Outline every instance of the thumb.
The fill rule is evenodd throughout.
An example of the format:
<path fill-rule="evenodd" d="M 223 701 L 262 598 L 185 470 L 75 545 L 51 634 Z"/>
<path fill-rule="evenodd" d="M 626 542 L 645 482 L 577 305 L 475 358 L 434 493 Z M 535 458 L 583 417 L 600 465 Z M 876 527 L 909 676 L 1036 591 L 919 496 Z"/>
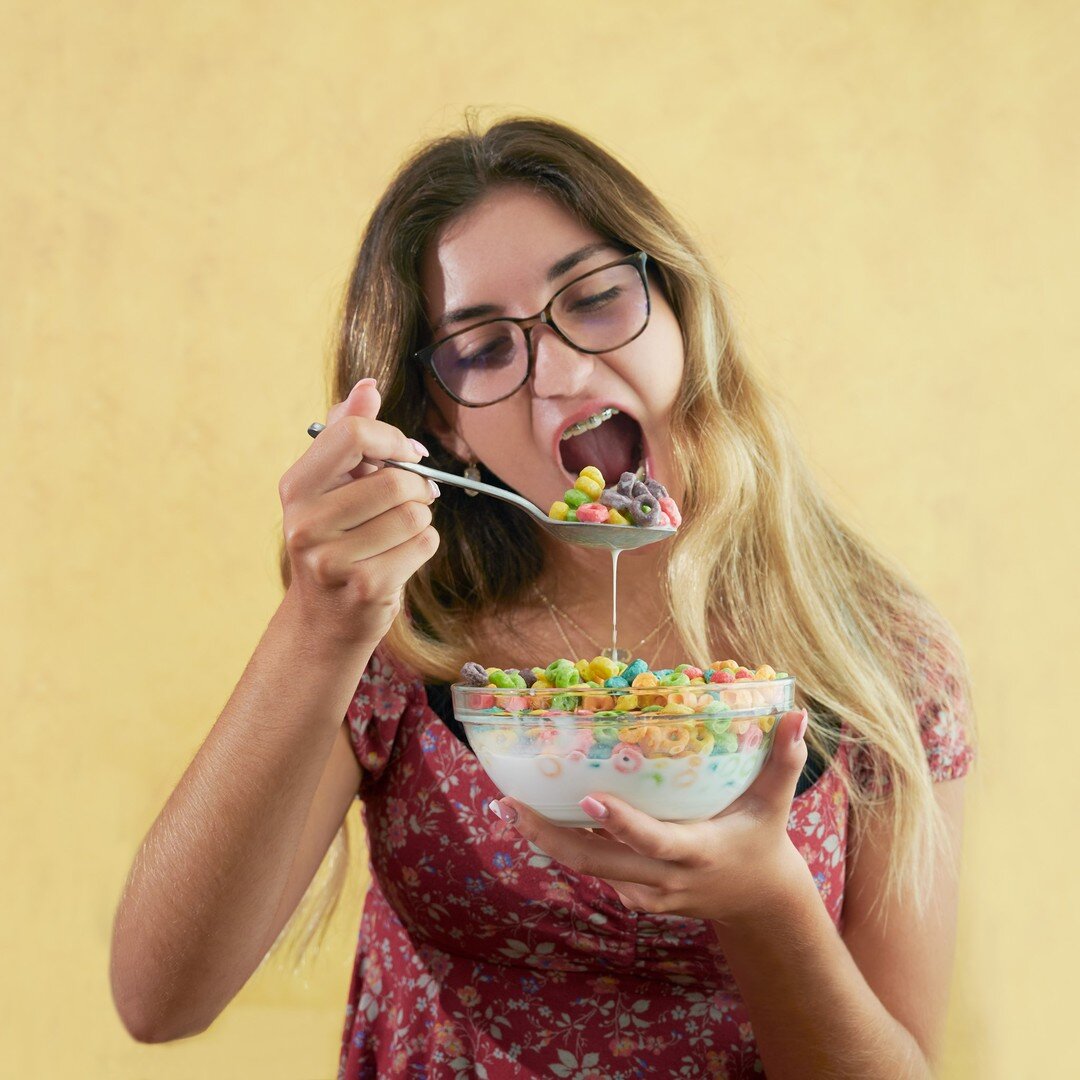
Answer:
<path fill-rule="evenodd" d="M 806 761 L 808 752 L 804 737 L 807 720 L 806 710 L 793 710 L 784 714 L 777 726 L 770 754 L 760 773 L 745 795 L 761 817 L 778 817 L 787 820 L 796 787 Z"/>
<path fill-rule="evenodd" d="M 374 378 L 365 378 L 358 381 L 352 388 L 346 399 L 334 405 L 328 410 L 326 426 L 328 427 L 347 416 L 357 416 L 376 420 L 381 404 L 381 397 Z M 376 471 L 376 467 L 364 462 L 350 470 L 349 475 L 356 479 Z"/>
<path fill-rule="evenodd" d="M 381 398 L 374 378 L 365 378 L 358 381 L 352 388 L 346 399 L 332 406 L 327 412 L 327 427 L 345 416 L 353 415 L 372 419 L 376 419 L 381 405 Z"/>

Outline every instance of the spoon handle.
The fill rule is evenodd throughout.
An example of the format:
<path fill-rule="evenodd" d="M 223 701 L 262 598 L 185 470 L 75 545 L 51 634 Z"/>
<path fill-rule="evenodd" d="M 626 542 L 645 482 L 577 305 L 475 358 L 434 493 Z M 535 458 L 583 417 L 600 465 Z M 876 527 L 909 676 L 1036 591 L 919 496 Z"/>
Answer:
<path fill-rule="evenodd" d="M 529 501 L 516 493 L 459 475 L 438 470 L 422 464 L 390 460 L 381 461 L 364 458 L 366 463 L 380 466 L 384 465 L 402 469 L 449 485 L 482 493 L 509 503 L 529 513 L 534 517 L 546 523 L 549 519 L 546 514 Z M 324 429 L 325 425 L 314 423 L 308 429 L 308 433 L 313 439 Z"/>

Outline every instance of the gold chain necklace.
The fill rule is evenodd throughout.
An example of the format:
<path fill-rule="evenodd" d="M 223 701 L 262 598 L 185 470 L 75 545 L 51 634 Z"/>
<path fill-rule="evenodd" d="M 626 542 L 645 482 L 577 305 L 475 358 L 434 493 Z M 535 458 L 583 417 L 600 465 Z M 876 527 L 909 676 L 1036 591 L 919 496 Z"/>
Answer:
<path fill-rule="evenodd" d="M 564 619 L 588 641 L 592 640 L 592 644 L 596 651 L 593 655 L 610 655 L 611 648 L 602 649 L 578 623 L 567 613 L 550 601 L 538 586 L 534 586 L 537 596 L 546 605 L 555 627 L 569 651 L 568 659 L 575 659 L 576 651 L 564 630 L 558 616 Z M 656 650 L 660 650 L 670 634 L 670 625 L 674 619 L 671 612 L 630 650 L 618 649 L 614 658 L 621 661 L 629 662 L 653 636 L 666 627 L 665 634 L 657 641 Z"/>

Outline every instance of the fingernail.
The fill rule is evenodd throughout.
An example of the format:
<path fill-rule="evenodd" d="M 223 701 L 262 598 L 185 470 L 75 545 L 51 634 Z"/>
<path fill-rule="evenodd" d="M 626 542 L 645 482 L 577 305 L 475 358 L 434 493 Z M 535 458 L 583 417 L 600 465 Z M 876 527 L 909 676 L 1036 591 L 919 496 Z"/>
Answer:
<path fill-rule="evenodd" d="M 499 814 L 503 821 L 509 824 L 513 824 L 517 820 L 518 816 L 517 812 L 512 806 L 501 803 L 498 803 Z"/>
<path fill-rule="evenodd" d="M 598 820 L 605 818 L 608 814 L 607 808 L 597 800 L 590 796 L 587 796 L 579 802 L 579 806 L 591 817 Z"/>
<path fill-rule="evenodd" d="M 501 820 L 503 820 L 503 816 L 501 808 L 496 800 L 491 800 L 488 805 L 488 810 L 495 816 Z"/>
<path fill-rule="evenodd" d="M 423 457 L 429 456 L 429 451 L 423 444 L 416 440 L 410 438 L 409 441 L 416 453 L 417 453 Z"/>
<path fill-rule="evenodd" d="M 793 742 L 797 743 L 803 739 L 808 725 L 808 715 L 805 709 L 802 712 L 802 718 Z"/>
<path fill-rule="evenodd" d="M 429 483 L 433 498 L 438 498 L 441 494 L 441 490 L 436 482 L 428 477 L 428 483 Z"/>
<path fill-rule="evenodd" d="M 353 390 L 357 387 L 369 385 L 375 385 L 376 381 L 374 378 L 368 377 L 358 381 L 354 386 Z"/>

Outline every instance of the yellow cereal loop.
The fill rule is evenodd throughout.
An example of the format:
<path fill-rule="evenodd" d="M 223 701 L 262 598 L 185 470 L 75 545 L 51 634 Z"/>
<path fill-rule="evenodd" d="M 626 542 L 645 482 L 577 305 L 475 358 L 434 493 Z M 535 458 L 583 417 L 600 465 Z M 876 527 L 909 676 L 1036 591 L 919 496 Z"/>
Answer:
<path fill-rule="evenodd" d="M 603 486 L 591 478 L 583 475 L 576 480 L 574 487 L 588 497 L 590 502 L 598 502 L 604 490 Z"/>
<path fill-rule="evenodd" d="M 754 673 L 754 678 L 760 680 L 771 679 L 775 678 L 776 674 L 775 670 L 771 666 L 767 665 L 761 665 Z"/>
<path fill-rule="evenodd" d="M 576 661 L 575 667 L 584 681 L 588 681 L 589 677 L 589 671 L 590 661 L 583 659 Z"/>
<path fill-rule="evenodd" d="M 728 659 L 730 660 L 715 661 L 712 666 L 714 670 L 729 670 L 733 672 L 737 671 L 740 665 L 736 661 Z"/>
<path fill-rule="evenodd" d="M 688 751 L 706 756 L 710 755 L 715 745 L 715 739 L 711 732 L 706 728 L 704 724 L 698 723 L 694 727 L 690 734 L 687 746 Z"/>
<path fill-rule="evenodd" d="M 625 516 L 615 509 L 610 507 L 608 515 L 607 523 L 614 525 L 624 525 L 628 526 L 632 524 L 630 519 Z"/>
<path fill-rule="evenodd" d="M 602 656 L 598 656 L 591 661 L 589 667 L 590 678 L 595 681 L 603 682 L 612 677 L 618 674 L 619 667 L 618 662 L 610 658 Z"/>
<path fill-rule="evenodd" d="M 660 714 L 683 715 L 689 715 L 694 713 L 694 709 L 688 705 L 670 701 L 660 709 Z"/>
<path fill-rule="evenodd" d="M 771 715 L 767 715 L 759 718 L 759 725 L 763 733 L 769 733 L 775 725 L 775 716 Z"/>
<path fill-rule="evenodd" d="M 618 729 L 618 735 L 621 742 L 633 744 L 641 742 L 652 728 L 649 726 L 641 724 L 636 724 Z"/>
<path fill-rule="evenodd" d="M 602 490 L 605 486 L 605 480 L 603 475 L 597 467 L 593 466 L 587 466 L 579 472 L 579 477 L 583 477 L 588 478 L 600 485 Z"/>
<path fill-rule="evenodd" d="M 634 695 L 622 695 L 616 699 L 616 702 L 614 707 L 616 711 L 624 712 L 637 709 L 639 705 L 638 697 Z"/>
<path fill-rule="evenodd" d="M 565 502 L 559 501 L 555 501 L 552 505 L 549 511 L 549 517 L 556 520 L 566 520 L 569 512 L 569 506 Z"/>
<path fill-rule="evenodd" d="M 546 689 L 550 689 L 552 684 L 544 677 L 538 676 L 533 684 L 532 689 L 537 690 Z"/>

